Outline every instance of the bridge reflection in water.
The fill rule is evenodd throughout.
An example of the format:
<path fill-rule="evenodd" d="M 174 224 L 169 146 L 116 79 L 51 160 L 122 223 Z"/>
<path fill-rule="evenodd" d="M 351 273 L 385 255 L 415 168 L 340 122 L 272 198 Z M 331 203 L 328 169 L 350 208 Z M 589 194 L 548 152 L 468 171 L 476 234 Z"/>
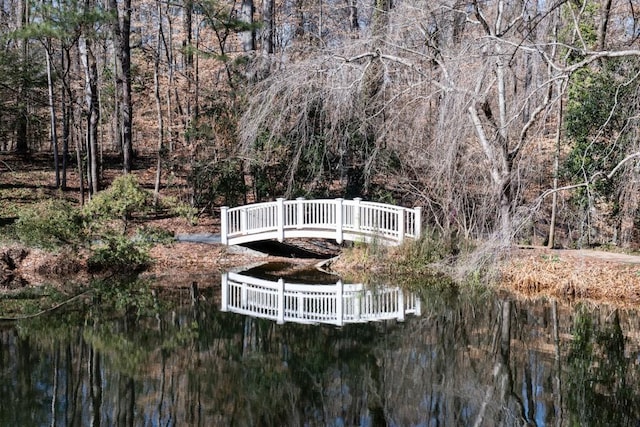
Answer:
<path fill-rule="evenodd" d="M 420 299 L 414 294 L 409 293 L 398 287 L 387 287 L 383 286 L 369 287 L 364 284 L 343 284 L 341 280 L 334 284 L 328 285 L 287 283 L 281 278 L 277 281 L 270 281 L 236 273 L 229 272 L 222 275 L 221 311 L 226 311 L 273 320 L 280 324 L 287 322 L 314 324 L 324 323 L 340 326 L 349 323 L 359 323 L 395 319 L 402 322 L 407 314 L 421 315 Z"/>

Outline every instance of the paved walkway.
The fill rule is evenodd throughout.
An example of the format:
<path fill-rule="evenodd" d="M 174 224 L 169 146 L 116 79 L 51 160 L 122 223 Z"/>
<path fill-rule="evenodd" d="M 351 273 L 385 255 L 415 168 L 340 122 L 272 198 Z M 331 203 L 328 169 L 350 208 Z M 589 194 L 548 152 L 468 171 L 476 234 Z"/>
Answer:
<path fill-rule="evenodd" d="M 204 233 L 194 233 L 192 234 L 178 234 L 175 236 L 177 241 L 184 242 L 198 243 L 217 244 L 221 244 L 221 239 L 220 234 Z"/>

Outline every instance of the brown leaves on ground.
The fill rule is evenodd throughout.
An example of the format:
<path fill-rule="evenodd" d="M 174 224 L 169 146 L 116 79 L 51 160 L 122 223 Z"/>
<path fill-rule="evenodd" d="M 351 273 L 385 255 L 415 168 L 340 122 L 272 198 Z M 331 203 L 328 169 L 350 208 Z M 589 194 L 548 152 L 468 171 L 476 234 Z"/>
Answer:
<path fill-rule="evenodd" d="M 640 304 L 640 257 L 633 257 L 625 255 L 594 251 L 565 251 L 538 249 L 520 250 L 515 251 L 508 259 L 501 264 L 501 287 L 527 297 L 549 296 L 567 300 L 583 299 L 621 304 Z"/>

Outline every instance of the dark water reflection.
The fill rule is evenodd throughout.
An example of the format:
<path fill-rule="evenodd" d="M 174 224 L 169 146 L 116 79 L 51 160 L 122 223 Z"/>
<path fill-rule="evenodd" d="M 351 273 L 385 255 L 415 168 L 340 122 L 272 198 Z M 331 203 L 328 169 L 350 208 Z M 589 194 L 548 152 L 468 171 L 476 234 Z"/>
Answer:
<path fill-rule="evenodd" d="M 162 296 L 175 305 L 150 317 L 123 316 L 113 320 L 96 309 L 70 311 L 50 317 L 0 326 L 0 426 L 111 426 L 115 425 L 280 426 L 361 426 L 584 425 L 637 425 L 640 420 L 640 356 L 638 343 L 639 319 L 636 311 L 587 306 L 564 306 L 551 302 L 522 302 L 481 292 L 464 292 L 446 287 L 421 293 L 422 316 L 408 316 L 404 322 L 388 321 L 342 326 L 283 324 L 219 311 L 219 290 L 205 291 L 194 301 L 188 289 Z"/>

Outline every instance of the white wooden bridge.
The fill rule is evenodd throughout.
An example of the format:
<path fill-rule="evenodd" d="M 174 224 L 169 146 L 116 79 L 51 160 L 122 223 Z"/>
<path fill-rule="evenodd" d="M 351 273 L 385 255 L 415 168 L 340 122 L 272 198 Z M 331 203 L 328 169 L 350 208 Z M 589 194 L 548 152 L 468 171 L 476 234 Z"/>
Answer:
<path fill-rule="evenodd" d="M 231 208 L 221 207 L 221 244 L 233 245 L 265 240 L 277 240 L 281 242 L 288 238 L 310 238 L 333 239 L 339 244 L 346 240 L 370 242 L 374 240 L 386 245 L 399 245 L 407 238 L 418 239 L 421 234 L 421 207 L 408 208 L 380 203 L 362 201 L 358 198 L 351 200 L 339 199 L 308 200 L 301 198 L 289 201 L 279 197 L 276 201 L 253 204 Z"/>
<path fill-rule="evenodd" d="M 333 285 L 304 284 L 286 283 L 281 278 L 276 282 L 256 278 L 236 273 L 223 273 L 222 281 L 221 311 L 228 311 L 275 321 L 280 324 L 291 322 L 310 324 L 324 323 L 340 326 L 349 323 L 360 323 L 394 319 L 404 322 L 406 314 L 421 315 L 420 299 L 414 294 L 405 292 L 399 287 L 380 287 L 370 288 L 363 284 L 344 284 L 340 281 Z"/>

